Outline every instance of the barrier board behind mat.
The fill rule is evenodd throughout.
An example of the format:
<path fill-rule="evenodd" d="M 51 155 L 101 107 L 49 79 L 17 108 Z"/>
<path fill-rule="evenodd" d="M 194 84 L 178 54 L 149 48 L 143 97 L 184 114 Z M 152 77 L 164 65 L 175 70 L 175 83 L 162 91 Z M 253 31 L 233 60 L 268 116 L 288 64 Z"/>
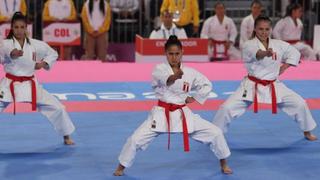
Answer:
<path fill-rule="evenodd" d="M 160 62 L 165 60 L 166 59 L 164 51 L 164 47 L 166 40 L 164 39 L 152 39 L 142 38 L 141 36 L 137 35 L 136 34 L 135 49 L 135 61 L 138 62 Z M 192 62 L 209 62 L 208 53 L 208 39 L 190 38 L 188 39 L 181 39 L 181 40 L 183 47 L 184 53 L 182 58 L 183 61 Z"/>

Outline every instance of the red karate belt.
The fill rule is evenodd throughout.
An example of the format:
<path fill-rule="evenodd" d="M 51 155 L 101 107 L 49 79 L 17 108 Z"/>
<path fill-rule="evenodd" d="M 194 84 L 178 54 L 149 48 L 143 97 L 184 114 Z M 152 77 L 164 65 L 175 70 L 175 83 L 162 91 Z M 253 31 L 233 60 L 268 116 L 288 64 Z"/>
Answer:
<path fill-rule="evenodd" d="M 300 42 L 300 40 L 299 39 L 295 40 L 284 40 L 287 42 L 292 45 L 298 43 L 296 42 Z"/>
<path fill-rule="evenodd" d="M 12 80 L 10 84 L 10 91 L 12 96 L 14 107 L 13 114 L 16 114 L 16 104 L 14 88 L 14 83 L 17 82 L 31 81 L 31 87 L 32 105 L 32 110 L 35 111 L 36 109 L 36 90 L 36 85 L 34 79 L 33 80 L 34 76 L 35 75 L 31 76 L 17 76 L 7 73 L 6 72 L 6 77 L 11 80 Z"/>
<path fill-rule="evenodd" d="M 170 149 L 170 115 L 169 113 L 176 110 L 180 109 L 182 114 L 182 119 L 183 133 L 184 147 L 184 151 L 186 152 L 190 151 L 189 143 L 188 132 L 187 124 L 185 115 L 183 110 L 182 109 L 185 105 L 186 104 L 180 105 L 169 103 L 164 102 L 159 100 L 158 102 L 158 106 L 162 107 L 165 109 L 165 113 L 168 127 L 168 149 Z"/>
<path fill-rule="evenodd" d="M 227 41 L 221 41 L 212 39 L 213 51 L 213 57 L 216 58 L 218 53 L 217 50 L 217 46 L 215 45 L 219 45 L 223 44 L 224 46 L 224 53 L 223 53 L 225 58 L 226 56 L 227 58 L 227 49 L 225 45 L 226 42 L 227 44 Z"/>
<path fill-rule="evenodd" d="M 257 113 L 258 111 L 258 99 L 257 94 L 258 88 L 258 84 L 260 84 L 264 86 L 270 85 L 271 89 L 272 107 L 272 114 L 276 114 L 277 112 L 277 106 L 276 93 L 274 84 L 275 80 L 262 80 L 257 78 L 253 76 L 248 75 L 248 77 L 251 81 L 255 82 L 254 100 L 254 113 Z"/>

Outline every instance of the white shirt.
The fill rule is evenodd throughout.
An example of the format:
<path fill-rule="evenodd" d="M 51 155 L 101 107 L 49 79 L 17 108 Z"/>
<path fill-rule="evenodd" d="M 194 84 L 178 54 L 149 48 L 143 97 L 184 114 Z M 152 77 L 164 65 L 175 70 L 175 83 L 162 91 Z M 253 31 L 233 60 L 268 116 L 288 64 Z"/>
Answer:
<path fill-rule="evenodd" d="M 152 31 L 149 38 L 152 39 L 168 39 L 170 35 L 175 35 L 180 39 L 186 39 L 188 38 L 184 29 L 182 28 L 177 28 L 175 24 L 172 25 L 170 29 L 168 29 L 162 24 L 160 28 Z"/>
<path fill-rule="evenodd" d="M 204 103 L 211 91 L 212 87 L 211 82 L 203 75 L 194 69 L 182 66 L 181 68 L 184 74 L 181 79 L 176 80 L 172 85 L 168 86 L 166 84 L 169 76 L 174 74 L 170 65 L 166 62 L 167 63 L 158 64 L 153 71 L 152 75 L 153 79 L 152 82 L 152 86 L 158 99 L 164 102 L 182 105 L 185 104 L 186 97 L 190 96 L 190 90 L 194 91 L 192 97 L 197 101 L 202 104 Z M 164 108 L 155 105 L 150 114 L 148 119 L 152 118 L 156 127 L 151 129 L 154 131 L 161 132 L 167 132 L 167 123 Z M 170 113 L 170 120 L 171 132 L 182 132 L 181 110 L 177 110 Z M 191 133 L 194 131 L 194 119 L 199 118 L 196 114 L 193 114 L 191 110 L 186 106 L 182 108 L 186 118 L 188 128 L 188 132 Z"/>
<path fill-rule="evenodd" d="M 273 36 L 275 39 L 288 40 L 300 40 L 303 29 L 303 25 L 301 20 L 299 19 L 297 19 L 297 25 L 295 25 L 294 20 L 289 16 L 279 20 L 276 24 L 273 30 Z"/>
<path fill-rule="evenodd" d="M 264 57 L 263 59 L 259 60 L 256 59 L 256 54 L 259 49 L 266 51 L 266 49 L 258 38 L 255 38 L 251 40 L 246 41 L 243 47 L 242 56 L 246 67 L 249 74 L 260 79 L 267 80 L 273 80 L 278 78 L 279 74 L 280 67 L 282 63 L 287 63 L 293 65 L 298 65 L 300 58 L 300 54 L 298 50 L 286 42 L 279 40 L 273 39 L 269 39 L 269 47 L 267 48 L 272 48 L 276 55 L 276 60 L 272 57 Z"/>
<path fill-rule="evenodd" d="M 138 10 L 139 6 L 139 1 L 137 0 L 110 0 L 111 11 L 112 10 L 114 12 L 119 12 L 123 11 L 134 12 Z"/>
<path fill-rule="evenodd" d="M 8 18 L 11 18 L 13 14 L 17 11 L 20 11 L 21 4 L 21 0 L 0 0 L 0 13 L 3 17 L 4 16 Z"/>
<path fill-rule="evenodd" d="M 224 22 L 220 23 L 216 15 L 209 18 L 205 21 L 203 26 L 202 29 L 200 37 L 202 38 L 218 40 L 219 41 L 230 41 L 235 42 L 235 40 L 237 36 L 237 30 L 235 25 L 232 19 L 226 16 L 224 16 L 223 21 Z"/>
<path fill-rule="evenodd" d="M 241 48 L 244 43 L 245 42 L 251 38 L 254 28 L 254 21 L 255 21 L 251 13 L 249 16 L 247 16 L 242 20 L 240 28 L 240 46 Z"/>
<path fill-rule="evenodd" d="M 54 0 L 50 0 L 48 5 L 49 9 L 49 15 L 52 17 L 54 17 L 60 20 L 66 19 L 71 16 L 71 10 L 72 8 L 69 0 L 60 0 L 62 1 Z"/>
<path fill-rule="evenodd" d="M 90 14 L 89 7 L 89 1 L 86 1 L 86 4 L 85 4 L 87 12 L 88 19 L 90 24 L 93 28 L 96 31 L 100 30 L 99 29 L 103 24 L 106 18 L 107 12 L 107 3 L 105 0 L 105 14 L 103 14 L 100 10 L 99 4 L 101 0 L 97 0 L 99 1 L 93 1 L 93 7 L 92 14 Z"/>

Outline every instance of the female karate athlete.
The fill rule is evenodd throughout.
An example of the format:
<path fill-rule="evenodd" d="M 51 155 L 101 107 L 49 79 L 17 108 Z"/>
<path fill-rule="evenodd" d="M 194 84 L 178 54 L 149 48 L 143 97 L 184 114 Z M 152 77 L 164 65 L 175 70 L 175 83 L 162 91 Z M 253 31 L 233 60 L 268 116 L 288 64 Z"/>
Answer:
<path fill-rule="evenodd" d="M 221 130 L 209 122 L 203 119 L 198 115 L 193 113 L 186 105 L 195 101 L 203 104 L 211 91 L 212 87 L 211 82 L 203 75 L 197 71 L 191 68 L 183 66 L 181 60 L 183 52 L 181 43 L 175 35 L 171 35 L 165 45 L 165 50 L 167 62 L 156 66 L 152 74 L 152 86 L 159 100 L 157 105 L 153 107 L 146 121 L 129 137 L 120 154 L 119 159 L 120 163 L 114 173 L 115 176 L 120 176 L 124 174 L 124 169 L 131 166 L 138 150 L 145 150 L 152 140 L 160 134 L 168 133 L 168 149 L 170 141 L 170 133 L 183 133 L 184 143 L 184 150 L 189 152 L 189 136 L 194 139 L 205 144 L 209 144 L 210 149 L 214 152 L 216 156 L 220 161 L 221 171 L 226 174 L 231 174 L 232 170 L 227 165 L 226 157 L 230 156 L 230 151 L 226 143 L 225 139 Z M 189 92 L 192 90 L 196 91 L 192 97 Z"/>
<path fill-rule="evenodd" d="M 312 141 L 318 138 L 310 132 L 316 127 L 316 123 L 313 118 L 307 105 L 303 98 L 293 91 L 285 86 L 277 77 L 282 74 L 291 66 L 297 66 L 300 59 L 300 54 L 297 49 L 286 42 L 270 38 L 271 24 L 271 20 L 265 16 L 260 16 L 255 20 L 254 29 L 254 34 L 253 38 L 245 43 L 243 47 L 242 56 L 249 75 L 245 77 L 240 86 L 233 95 L 230 96 L 219 109 L 214 118 L 213 123 L 225 132 L 232 119 L 238 117 L 243 114 L 248 107 L 253 103 L 254 105 L 254 112 L 258 112 L 258 103 L 272 103 L 272 113 L 277 113 L 277 107 L 279 108 L 290 116 L 296 121 L 303 132 L 306 139 Z"/>
<path fill-rule="evenodd" d="M 14 104 L 14 114 L 16 110 L 15 103 L 18 102 L 31 102 L 32 106 L 32 110 L 37 110 L 47 117 L 57 132 L 63 136 L 64 142 L 67 145 L 75 144 L 69 135 L 75 130 L 75 128 L 63 105 L 52 95 L 42 88 L 42 87 L 37 81 L 34 75 L 35 71 L 43 68 L 49 71 L 59 55 L 51 47 L 44 42 L 27 37 L 27 18 L 20 12 L 16 12 L 13 16 L 11 22 L 11 29 L 7 39 L 3 40 L 2 45 L 0 48 L 0 59 L 6 73 L 5 77 L 0 82 L 0 109 L 1 113 L 11 102 Z"/>

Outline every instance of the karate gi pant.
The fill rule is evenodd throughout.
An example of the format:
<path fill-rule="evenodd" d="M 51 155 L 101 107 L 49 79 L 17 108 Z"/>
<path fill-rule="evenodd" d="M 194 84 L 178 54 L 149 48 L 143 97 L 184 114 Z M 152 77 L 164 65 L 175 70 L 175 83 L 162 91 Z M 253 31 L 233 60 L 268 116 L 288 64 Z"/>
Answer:
<path fill-rule="evenodd" d="M 312 116 L 310 111 L 304 99 L 299 95 L 287 87 L 283 86 L 282 92 L 285 92 L 285 94 L 282 98 L 282 102 L 277 104 L 277 107 L 286 113 L 291 117 L 298 123 L 299 127 L 302 131 L 311 131 L 316 127 L 316 123 Z M 240 87 L 239 89 L 225 101 L 221 106 L 215 116 L 213 120 L 213 124 L 217 126 L 225 133 L 226 133 L 231 122 L 235 118 L 240 117 L 253 102 L 242 100 L 242 96 L 243 92 Z"/>
<path fill-rule="evenodd" d="M 194 132 L 189 134 L 189 138 L 190 137 L 195 140 L 205 144 L 209 144 L 210 149 L 212 150 L 218 159 L 224 159 L 231 155 L 230 151 L 223 134 L 221 130 L 217 127 L 208 121 L 204 120 L 199 117 L 194 119 Z M 120 154 L 119 159 L 120 164 L 126 167 L 130 167 L 133 163 L 135 157 L 138 150 L 145 150 L 154 138 L 161 134 L 167 135 L 167 133 L 158 132 L 152 131 L 151 126 L 151 120 L 147 120 L 137 129 L 136 129 L 132 136 L 128 138 L 126 143 L 123 148 Z"/>
<path fill-rule="evenodd" d="M 75 128 L 70 118 L 65 109 L 65 108 L 53 95 L 49 93 L 45 90 L 41 88 L 36 89 L 41 91 L 41 93 L 37 93 L 37 110 L 45 116 L 47 117 L 47 118 L 53 126 L 56 131 L 61 135 L 64 136 L 72 134 L 72 133 L 75 129 Z M 0 112 L 4 112 L 2 111 L 11 103 L 9 102 L 4 102 L 0 101 Z"/>

